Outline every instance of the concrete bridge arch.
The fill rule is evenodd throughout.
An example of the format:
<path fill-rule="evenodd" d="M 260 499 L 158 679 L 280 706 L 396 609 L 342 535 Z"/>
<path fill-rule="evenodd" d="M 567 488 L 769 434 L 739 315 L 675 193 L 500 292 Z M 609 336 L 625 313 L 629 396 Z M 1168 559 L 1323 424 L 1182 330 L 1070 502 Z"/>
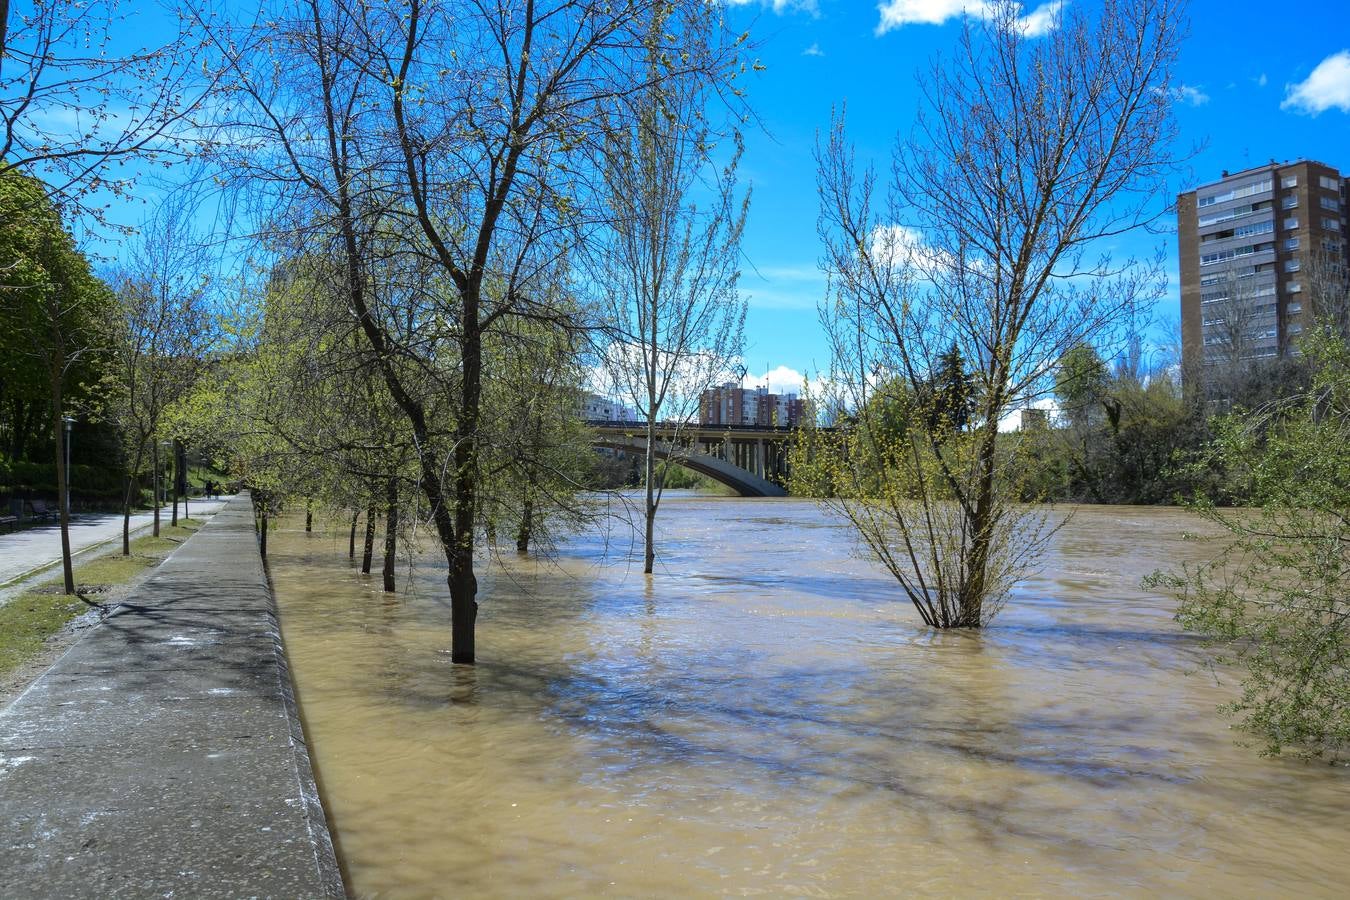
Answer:
<path fill-rule="evenodd" d="M 671 459 L 683 466 L 708 477 L 735 490 L 741 497 L 778 497 L 787 496 L 787 491 L 779 485 L 725 459 L 697 450 L 682 446 L 676 447 L 667 441 L 658 441 L 655 445 L 655 452 L 658 458 Z M 595 446 L 628 452 L 645 453 L 645 439 L 635 435 L 598 433 L 593 442 Z"/>

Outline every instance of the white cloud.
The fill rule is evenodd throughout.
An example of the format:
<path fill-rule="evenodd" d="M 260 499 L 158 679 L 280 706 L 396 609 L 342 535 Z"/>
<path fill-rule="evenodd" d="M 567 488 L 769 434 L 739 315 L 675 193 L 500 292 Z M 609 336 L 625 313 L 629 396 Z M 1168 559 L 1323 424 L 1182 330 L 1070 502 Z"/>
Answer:
<path fill-rule="evenodd" d="M 730 6 L 738 6 L 757 5 L 771 9 L 775 13 L 780 15 L 786 12 L 804 12 L 813 15 L 818 14 L 817 0 L 725 0 Z"/>
<path fill-rule="evenodd" d="M 871 245 L 868 250 L 871 257 L 891 266 L 903 266 L 921 254 L 924 242 L 922 233 L 917 229 L 907 226 L 893 224 L 876 226 L 872 232 Z"/>
<path fill-rule="evenodd" d="M 1286 96 L 1280 108 L 1315 116 L 1329 109 L 1336 108 L 1350 114 L 1350 50 L 1343 50 L 1328 57 L 1318 64 L 1303 82 L 1287 85 Z"/>
<path fill-rule="evenodd" d="M 742 380 L 742 386 L 748 388 L 767 386 L 771 392 L 780 394 L 789 393 L 802 394 L 807 376 L 796 370 L 786 366 L 779 365 L 760 374 L 747 373 Z"/>
<path fill-rule="evenodd" d="M 871 244 L 868 251 L 872 258 L 888 268 L 897 269 L 911 266 L 926 276 L 931 277 L 943 270 L 950 272 L 954 267 L 955 262 L 952 256 L 944 250 L 927 245 L 920 229 L 902 225 L 891 224 L 877 226 L 873 229 Z"/>
<path fill-rule="evenodd" d="M 1268 79 L 1267 74 L 1263 72 L 1255 79 L 1256 83 L 1259 87 L 1265 87 L 1268 83 Z"/>
<path fill-rule="evenodd" d="M 1058 23 L 1058 14 L 1067 0 L 1053 0 L 1038 7 L 1029 14 L 1019 18 L 1018 23 L 1028 37 L 1041 37 L 1054 30 Z"/>
<path fill-rule="evenodd" d="M 878 7 L 880 18 L 875 30 L 877 36 L 909 24 L 924 24 L 939 25 L 964 13 L 974 18 L 992 19 L 1004 0 L 884 0 Z M 1028 37 L 1041 37 L 1056 28 L 1059 13 L 1069 0 L 1050 0 L 1018 18 L 1017 23 Z M 1019 3 L 1013 3 L 1019 15 L 1025 7 Z"/>
<path fill-rule="evenodd" d="M 1184 84 L 1175 89 L 1174 96 L 1180 101 L 1186 102 L 1193 106 L 1200 106 L 1209 102 L 1210 98 L 1202 88 Z"/>
<path fill-rule="evenodd" d="M 825 54 L 820 48 L 818 43 L 814 43 L 802 51 L 801 55 L 806 56 L 823 57 Z"/>

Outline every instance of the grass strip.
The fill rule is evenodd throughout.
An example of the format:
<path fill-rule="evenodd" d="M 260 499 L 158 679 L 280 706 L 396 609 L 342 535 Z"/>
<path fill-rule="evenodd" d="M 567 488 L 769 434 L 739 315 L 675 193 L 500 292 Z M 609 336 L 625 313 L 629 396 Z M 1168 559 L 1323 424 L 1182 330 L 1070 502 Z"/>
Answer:
<path fill-rule="evenodd" d="M 48 639 L 60 631 L 73 619 L 109 597 L 118 587 L 127 585 L 157 565 L 203 524 L 197 520 L 181 519 L 178 527 L 162 525 L 160 537 L 146 536 L 133 540 L 130 545 L 131 555 L 125 557 L 117 553 L 99 557 L 75 566 L 73 571 L 78 591 L 86 595 L 87 601 L 61 592 L 62 580 L 59 576 L 32 587 L 0 607 L 0 677 L 5 676 L 39 653 Z"/>

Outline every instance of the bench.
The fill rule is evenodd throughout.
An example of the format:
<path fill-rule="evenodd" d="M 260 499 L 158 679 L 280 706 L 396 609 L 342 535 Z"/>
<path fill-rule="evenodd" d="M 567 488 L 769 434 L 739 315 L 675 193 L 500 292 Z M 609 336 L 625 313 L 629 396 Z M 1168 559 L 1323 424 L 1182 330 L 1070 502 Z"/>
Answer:
<path fill-rule="evenodd" d="M 59 518 L 59 508 L 50 505 L 43 499 L 29 501 L 28 505 L 33 517 L 44 520 L 49 520 Z"/>

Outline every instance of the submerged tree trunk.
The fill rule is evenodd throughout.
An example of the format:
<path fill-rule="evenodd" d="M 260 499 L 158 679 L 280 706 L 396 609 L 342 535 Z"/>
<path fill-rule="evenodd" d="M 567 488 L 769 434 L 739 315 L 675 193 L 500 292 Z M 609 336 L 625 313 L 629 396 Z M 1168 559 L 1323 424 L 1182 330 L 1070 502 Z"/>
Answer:
<path fill-rule="evenodd" d="M 516 538 L 516 548 L 518 552 L 523 554 L 528 553 L 532 534 L 533 520 L 533 498 L 527 495 L 523 502 L 521 519 Z"/>
<path fill-rule="evenodd" d="M 655 422 L 650 414 L 647 429 L 647 444 L 644 467 L 645 471 L 645 513 L 644 536 L 644 574 L 652 574 L 654 567 L 654 522 L 657 510 L 657 500 L 655 480 Z"/>
<path fill-rule="evenodd" d="M 386 493 L 385 538 L 383 572 L 383 590 L 391 593 L 395 591 L 395 566 L 398 520 L 398 480 L 392 476 L 388 479 Z"/>
<path fill-rule="evenodd" d="M 474 543 L 478 496 L 477 467 L 481 395 L 482 359 L 482 332 L 479 317 L 479 284 L 471 284 L 463 294 L 462 380 L 459 412 L 460 420 L 456 435 L 454 501 L 454 551 L 451 555 L 448 581 L 451 595 L 452 641 L 452 662 L 473 664 L 475 660 L 475 627 L 478 604 L 476 600 L 477 582 L 474 570 Z"/>
<path fill-rule="evenodd" d="M 372 566 L 375 526 L 375 508 L 373 504 L 367 507 L 366 516 L 366 523 L 361 570 L 361 574 L 369 574 Z"/>
<path fill-rule="evenodd" d="M 359 510 L 353 509 L 350 526 L 349 549 L 349 559 L 355 559 L 357 526 L 359 517 Z"/>
<path fill-rule="evenodd" d="M 268 522 L 268 514 L 265 505 L 261 514 L 261 519 L 259 528 L 260 542 L 260 555 L 265 560 L 267 556 Z"/>
<path fill-rule="evenodd" d="M 312 532 L 313 513 L 312 506 L 312 498 L 306 498 L 306 509 L 305 530 L 307 533 Z"/>

